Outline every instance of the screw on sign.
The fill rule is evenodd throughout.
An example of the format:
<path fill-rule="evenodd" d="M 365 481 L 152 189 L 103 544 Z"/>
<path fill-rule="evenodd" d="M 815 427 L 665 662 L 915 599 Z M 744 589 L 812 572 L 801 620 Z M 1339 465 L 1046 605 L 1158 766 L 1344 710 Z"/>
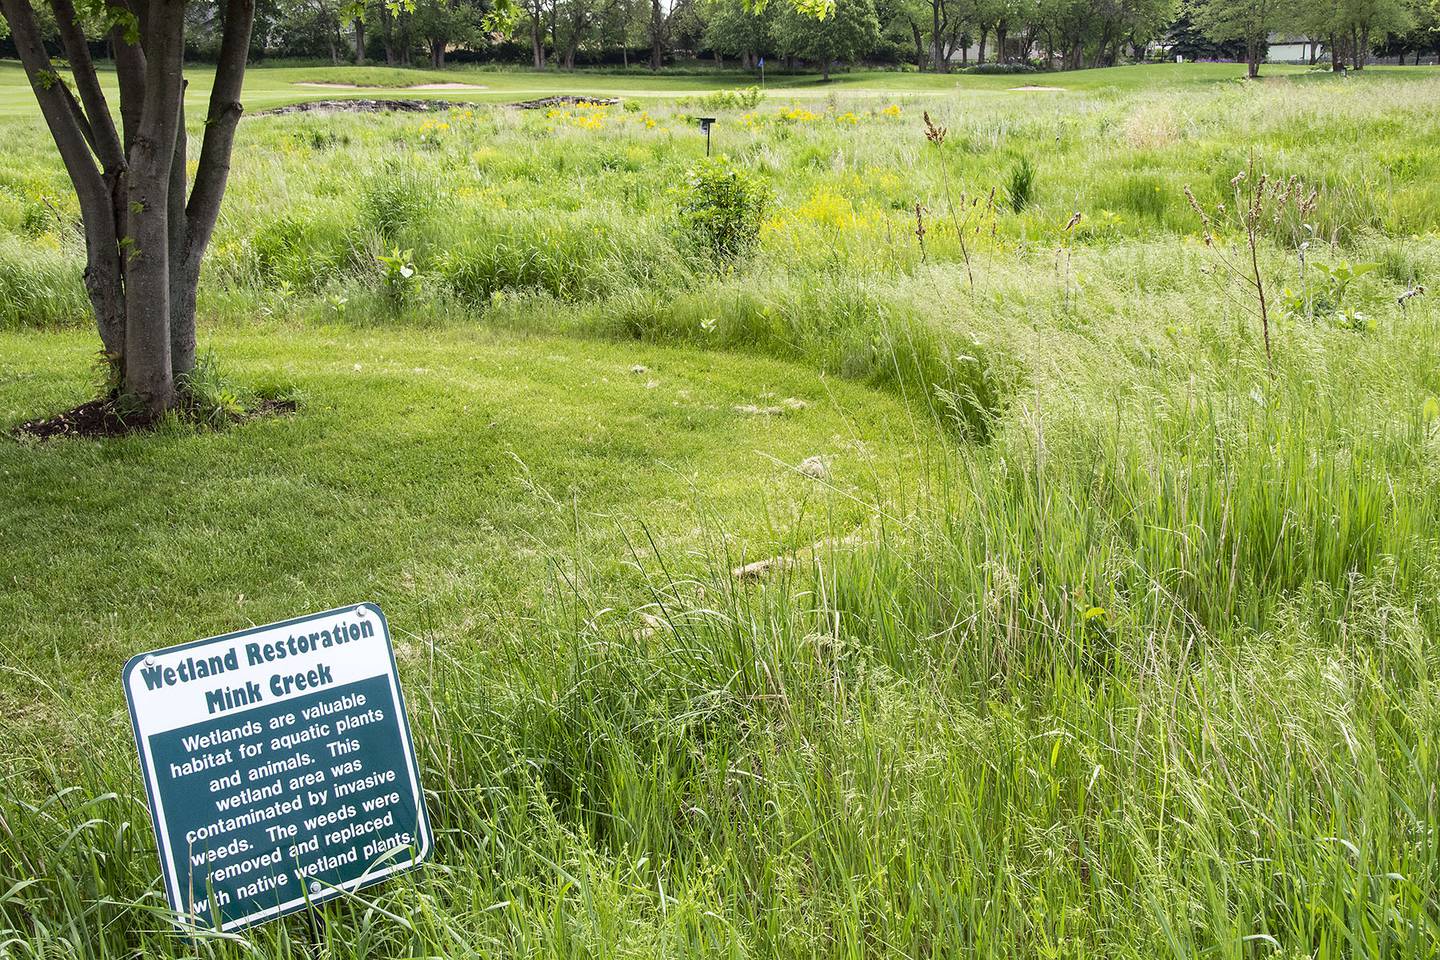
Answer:
<path fill-rule="evenodd" d="M 432 838 L 387 623 L 378 605 L 360 604 L 140 654 L 128 661 L 123 675 L 167 893 L 178 926 L 233 931 L 323 902 L 421 864 L 431 852 Z"/>

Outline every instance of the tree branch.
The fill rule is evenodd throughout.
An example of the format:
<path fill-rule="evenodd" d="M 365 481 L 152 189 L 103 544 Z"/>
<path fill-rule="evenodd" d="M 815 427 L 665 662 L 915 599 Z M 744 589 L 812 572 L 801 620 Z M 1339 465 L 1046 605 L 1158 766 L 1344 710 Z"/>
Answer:
<path fill-rule="evenodd" d="M 119 254 L 111 192 L 92 154 L 82 113 L 56 71 L 43 44 L 33 9 L 28 0 L 0 0 L 0 8 L 9 24 L 15 46 L 79 201 L 85 231 L 87 254 L 86 285 L 96 316 L 103 345 L 111 357 L 118 356 L 123 346 L 124 327 L 123 298 L 119 277 Z"/>
<path fill-rule="evenodd" d="M 145 165 L 144 175 L 156 176 L 167 185 L 180 113 L 179 109 L 184 87 L 183 66 L 183 0 L 150 0 L 148 13 L 142 20 L 142 40 L 146 53 L 145 94 L 130 158 L 130 167 Z"/>
<path fill-rule="evenodd" d="M 91 145 L 105 170 L 116 170 L 124 165 L 124 156 L 106 98 L 100 85 L 86 39 L 71 0 L 50 0 L 63 48 L 70 65 L 88 121 Z"/>
<path fill-rule="evenodd" d="M 227 0 L 221 47 L 207 113 L 195 180 L 186 211 L 189 229 L 188 258 L 196 272 L 214 229 L 228 178 L 235 131 L 244 109 L 240 101 L 255 9 L 254 0 Z"/>
<path fill-rule="evenodd" d="M 134 19 L 138 29 L 139 18 L 129 4 L 120 0 L 107 0 L 107 7 L 116 23 L 110 30 L 110 38 L 114 51 L 116 73 L 120 91 L 120 112 L 123 131 L 122 149 L 128 154 L 134 136 L 139 126 L 145 87 L 146 57 L 137 37 L 133 40 L 125 22 L 127 18 Z"/>
<path fill-rule="evenodd" d="M 34 11 L 28 0 L 0 0 L 0 5 L 10 26 L 17 53 L 24 66 L 42 112 L 80 201 L 83 215 L 88 221 L 93 206 L 108 210 L 108 196 L 89 146 L 83 121 L 72 96 L 55 70 L 42 42 Z"/>

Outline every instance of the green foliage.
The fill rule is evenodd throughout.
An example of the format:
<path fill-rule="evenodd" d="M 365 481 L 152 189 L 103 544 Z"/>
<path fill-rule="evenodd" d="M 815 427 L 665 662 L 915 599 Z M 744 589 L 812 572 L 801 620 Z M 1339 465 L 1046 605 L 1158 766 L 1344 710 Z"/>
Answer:
<path fill-rule="evenodd" d="M 1021 214 L 1034 198 L 1036 170 L 1028 156 L 1022 156 L 1018 162 L 1011 168 L 1006 189 L 1006 196 L 1013 212 Z"/>
<path fill-rule="evenodd" d="M 723 156 L 696 161 L 687 171 L 678 206 L 681 233 L 696 249 L 720 265 L 730 264 L 743 259 L 754 251 L 759 238 L 761 224 L 773 200 L 773 191 L 761 177 L 732 162 Z"/>
<path fill-rule="evenodd" d="M 817 19 L 801 10 L 787 9 L 777 17 L 774 32 L 776 44 L 785 52 L 808 59 L 820 67 L 828 80 L 833 63 L 858 61 L 879 39 L 880 27 L 873 0 L 835 0 L 833 11 L 822 19 Z"/>
<path fill-rule="evenodd" d="M 702 96 L 681 98 L 676 104 L 682 108 L 708 110 L 753 110 L 761 104 L 764 95 L 757 85 L 743 88 L 719 90 Z"/>
<path fill-rule="evenodd" d="M 587 73 L 586 92 L 627 94 L 639 108 L 248 118 L 201 292 L 202 338 L 228 366 L 196 370 L 197 420 L 224 421 L 267 397 L 315 396 L 298 415 L 108 441 L 0 442 L 0 778 L 0 952 L 22 957 L 359 958 L 493 955 L 537 957 L 1197 957 L 1433 960 L 1440 691 L 1440 392 L 1433 342 L 1440 303 L 1417 286 L 1440 271 L 1435 78 L 1409 68 L 1239 86 L 1235 65 L 1162 65 L 1056 75 L 1065 94 L 1014 91 L 1007 77 L 851 74 L 817 94 L 813 77 L 770 79 L 772 99 L 719 129 L 729 168 L 772 196 L 744 230 L 749 254 L 717 265 L 709 239 L 732 188 L 670 191 L 704 147 L 675 100 L 733 80 Z M 210 635 L 315 608 L 317 594 L 378 598 L 390 616 L 438 841 L 434 863 L 307 914 L 225 938 L 186 941 L 169 932 L 117 672 L 139 637 Z M 40 120 L 13 110 L 0 127 L 0 426 L 93 397 L 83 249 L 68 198 L 51 222 L 31 212 L 39 196 L 69 198 Z M 1266 365 L 1247 287 L 1223 270 L 1252 260 L 1230 180 L 1254 151 L 1256 166 L 1322 186 L 1312 210 L 1257 225 L 1254 261 L 1268 291 L 1309 290 L 1299 306 L 1273 297 L 1275 360 Z M 459 72 L 502 101 L 581 86 L 576 76 Z M 259 106 L 293 98 L 309 67 L 252 70 L 246 92 Z M 1028 202 L 1008 211 L 1019 158 L 1034 167 Z M 694 203 L 706 231 L 676 230 L 677 209 Z M 1229 215 L 1198 220 L 1181 199 L 1188 181 L 1203 209 Z M 940 148 L 925 143 L 924 113 L 949 130 Z"/>
<path fill-rule="evenodd" d="M 983 64 L 977 64 L 964 68 L 963 72 L 968 74 L 985 76 L 990 75 L 1006 76 L 1024 74 L 1032 74 L 1038 72 L 1035 66 L 1025 63 L 1010 63 L 991 62 Z"/>
<path fill-rule="evenodd" d="M 1332 265 L 1321 262 L 1309 263 L 1303 284 L 1298 290 L 1287 286 L 1282 291 L 1282 307 L 1290 317 L 1311 319 L 1326 318 L 1345 328 L 1361 331 L 1369 329 L 1373 326 L 1372 318 L 1351 305 L 1348 294 L 1352 282 L 1358 278 L 1381 269 L 1380 262 L 1368 262 L 1353 264 L 1347 259 Z"/>
<path fill-rule="evenodd" d="M 412 166 L 395 162 L 389 164 L 364 186 L 363 201 L 366 222 L 386 241 L 394 241 L 406 227 L 417 222 L 432 210 L 439 194 L 434 182 L 420 175 Z"/>
<path fill-rule="evenodd" d="M 393 307 L 401 307 L 419 282 L 419 274 L 414 262 L 414 251 L 410 249 L 391 248 L 390 252 L 376 254 L 375 258 L 385 298 Z"/>

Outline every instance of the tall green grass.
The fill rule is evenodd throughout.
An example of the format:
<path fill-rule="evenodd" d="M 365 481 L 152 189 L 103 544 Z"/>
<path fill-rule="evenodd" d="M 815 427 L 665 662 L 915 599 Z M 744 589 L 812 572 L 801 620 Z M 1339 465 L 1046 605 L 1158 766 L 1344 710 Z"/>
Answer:
<path fill-rule="evenodd" d="M 574 116 L 482 111 L 439 118 L 274 118 L 245 123 L 247 142 L 204 287 L 209 318 L 244 324 L 257 312 L 324 326 L 339 344 L 361 326 L 452 324 L 772 355 L 901 394 L 916 416 L 887 430 L 916 447 L 916 474 L 865 458 L 867 438 L 835 434 L 878 478 L 863 489 L 842 475 L 816 481 L 825 494 L 774 508 L 776 564 L 755 580 L 731 572 L 759 555 L 701 501 L 683 546 L 654 547 L 642 517 L 621 514 L 632 548 L 622 557 L 585 549 L 592 516 L 575 507 L 573 542 L 551 551 L 550 576 L 516 620 L 416 615 L 401 657 L 438 844 L 433 865 L 318 911 L 232 937 L 182 943 L 169 934 L 142 794 L 123 718 L 99 718 L 83 744 L 17 721 L 0 770 L 0 953 L 18 957 L 265 956 L 1431 958 L 1440 950 L 1440 652 L 1440 394 L 1434 298 L 1395 299 L 1438 270 L 1434 81 L 1315 81 L 1030 97 L 1005 91 L 908 100 L 810 102 L 785 119 L 775 101 L 721 118 L 720 147 L 771 180 L 779 199 L 753 260 L 728 270 L 696 262 L 674 239 L 675 193 L 698 141 L 678 111 L 624 112 L 587 127 Z M 1274 314 L 1272 371 L 1246 291 L 1217 269 L 1180 190 L 1187 182 L 1213 207 L 1253 150 L 1268 169 L 1324 185 L 1305 262 L 1376 261 L 1346 295 L 1373 323 Z M 80 322 L 74 241 L 0 205 L 0 259 L 35 267 L 0 283 L 8 325 Z M 1274 290 L 1308 283 L 1294 235 L 1265 236 L 1258 259 Z M 376 256 L 408 249 L 420 278 L 404 297 L 386 296 Z M 1023 205 L 988 202 L 1011 178 L 1018 149 L 1033 165 Z M 915 119 L 926 108 L 949 130 L 943 149 L 926 143 Z M 47 690 L 38 666 L 25 662 L 26 689 Z"/>

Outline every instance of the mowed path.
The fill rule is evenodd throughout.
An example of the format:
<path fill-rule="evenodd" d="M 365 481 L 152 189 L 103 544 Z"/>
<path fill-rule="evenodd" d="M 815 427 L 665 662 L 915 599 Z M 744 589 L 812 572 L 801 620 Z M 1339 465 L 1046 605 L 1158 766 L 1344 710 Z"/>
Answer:
<path fill-rule="evenodd" d="M 481 645 L 558 605 L 572 588 L 621 612 L 649 601 L 637 570 L 655 568 L 657 547 L 674 572 L 720 567 L 814 541 L 828 524 L 860 523 L 865 502 L 914 473 L 930 434 L 890 395 L 784 363 L 752 357 L 639 345 L 515 337 L 474 330 L 223 330 L 202 335 L 239 384 L 291 383 L 303 398 L 299 413 L 215 432 L 176 429 L 127 439 L 0 443 L 0 527 L 7 545 L 0 555 L 0 714 L 12 736 L 44 726 L 52 748 L 59 737 L 78 747 L 96 721 L 120 723 L 118 671 L 132 652 L 363 600 L 380 601 L 401 633 L 402 670 L 432 641 L 453 652 Z M 0 333 L 0 425 L 60 409 L 93 395 L 94 337 L 83 331 Z M 812 455 L 827 458 L 830 476 L 816 481 L 793 468 Z"/>

